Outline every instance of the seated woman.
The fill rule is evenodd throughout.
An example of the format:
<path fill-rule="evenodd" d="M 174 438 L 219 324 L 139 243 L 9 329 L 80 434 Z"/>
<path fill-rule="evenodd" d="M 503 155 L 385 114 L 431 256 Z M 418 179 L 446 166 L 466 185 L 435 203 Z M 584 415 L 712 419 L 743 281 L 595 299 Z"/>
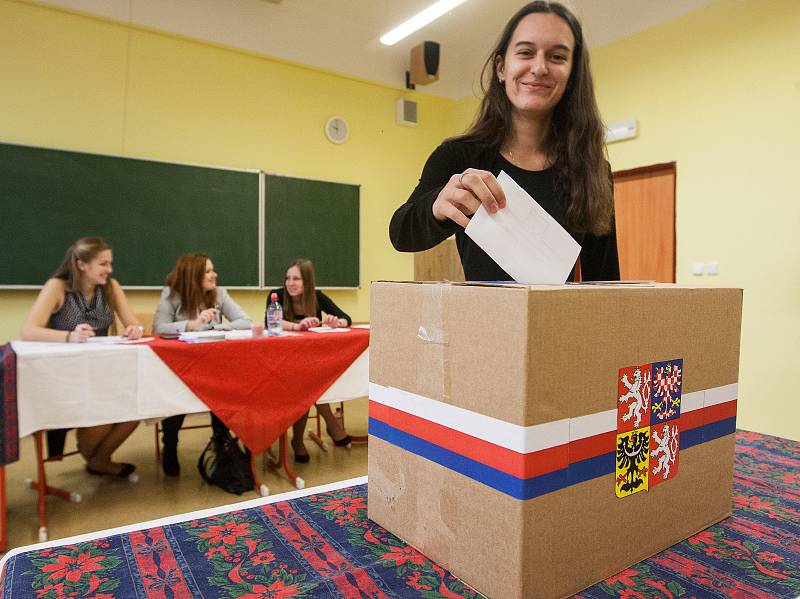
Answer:
<path fill-rule="evenodd" d="M 315 287 L 314 267 L 310 260 L 298 259 L 287 268 L 283 288 L 272 290 L 267 297 L 267 308 L 272 293 L 276 293 L 283 309 L 283 329 L 289 331 L 301 331 L 324 324 L 333 328 L 350 326 L 352 321 L 348 315 L 343 311 L 327 296 Z M 329 404 L 321 404 L 316 406 L 318 413 L 326 421 L 326 429 L 337 447 L 346 447 L 352 443 L 351 437 L 347 434 L 338 418 L 333 413 Z M 303 443 L 303 438 L 308 414 L 304 414 L 293 426 L 293 436 L 292 443 L 296 462 L 305 463 L 310 459 Z"/>
<path fill-rule="evenodd" d="M 68 249 L 62 263 L 52 277 L 43 286 L 23 325 L 21 339 L 33 341 L 81 343 L 96 335 L 105 336 L 114 326 L 114 314 L 118 316 L 125 327 L 123 335 L 130 339 L 139 339 L 143 333 L 143 328 L 138 322 L 119 283 L 111 277 L 113 260 L 111 247 L 100 237 L 81 238 Z M 87 472 L 97 475 L 110 475 L 125 479 L 136 469 L 133 464 L 112 462 L 111 455 L 135 429 L 138 421 L 77 428 L 78 449 L 86 461 Z M 56 453 L 63 451 L 63 434 L 61 444 Z"/>
<path fill-rule="evenodd" d="M 154 317 L 153 330 L 154 334 L 208 330 L 218 328 L 249 329 L 253 323 L 242 308 L 230 297 L 225 289 L 217 286 L 217 274 L 208 255 L 201 253 L 189 253 L 180 257 L 167 277 L 162 295 Z M 162 468 L 167 476 L 176 476 L 181 472 L 177 456 L 178 432 L 186 415 L 177 415 L 162 420 L 163 437 Z M 229 429 L 212 413 L 211 418 L 214 435 L 225 435 Z M 229 321 L 226 325 L 221 324 L 223 316 Z"/>

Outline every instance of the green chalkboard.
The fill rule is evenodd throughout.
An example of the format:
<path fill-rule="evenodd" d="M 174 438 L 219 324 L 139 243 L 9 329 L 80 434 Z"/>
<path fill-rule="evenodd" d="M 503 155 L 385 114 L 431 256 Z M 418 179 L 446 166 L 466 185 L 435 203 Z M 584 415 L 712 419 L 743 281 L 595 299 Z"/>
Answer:
<path fill-rule="evenodd" d="M 207 252 L 214 261 L 221 285 L 257 287 L 259 283 L 259 173 L 255 171 L 239 171 L 4 144 L 0 144 L 0 286 L 41 285 L 57 267 L 69 245 L 82 236 L 102 236 L 114 247 L 114 275 L 124 286 L 160 286 L 179 255 L 194 251 Z"/>
<path fill-rule="evenodd" d="M 266 175 L 264 220 L 265 250 L 264 265 L 265 271 L 264 282 L 267 287 L 277 287 L 283 283 L 286 267 L 297 258 L 306 258 L 314 261 L 317 287 L 359 287 L 359 186 L 271 175 Z"/>

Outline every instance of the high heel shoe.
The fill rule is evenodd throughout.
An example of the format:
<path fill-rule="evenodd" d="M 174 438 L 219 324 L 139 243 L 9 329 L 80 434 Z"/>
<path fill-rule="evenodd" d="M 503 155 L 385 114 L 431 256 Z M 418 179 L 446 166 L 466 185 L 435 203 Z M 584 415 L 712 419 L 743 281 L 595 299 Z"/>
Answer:
<path fill-rule="evenodd" d="M 347 434 L 342 438 L 338 440 L 334 439 L 330 432 L 326 430 L 326 431 L 333 441 L 334 445 L 338 447 L 350 447 L 352 444 L 352 437 Z"/>

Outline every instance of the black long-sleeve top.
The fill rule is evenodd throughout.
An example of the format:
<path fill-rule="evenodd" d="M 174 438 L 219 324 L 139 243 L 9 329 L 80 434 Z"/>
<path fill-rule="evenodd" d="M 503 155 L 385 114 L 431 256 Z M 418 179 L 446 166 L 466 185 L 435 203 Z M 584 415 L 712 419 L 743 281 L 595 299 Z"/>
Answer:
<path fill-rule="evenodd" d="M 318 289 L 315 290 L 317 302 L 317 311 L 315 315 L 294 315 L 296 323 L 304 318 L 310 316 L 314 316 L 321 320 L 322 318 L 322 312 L 324 312 L 346 320 L 349 327 L 352 323 L 352 319 L 330 298 Z M 276 293 L 278 297 L 278 301 L 284 308 L 284 317 L 286 314 L 284 296 L 284 288 L 278 288 L 272 290 L 267 297 L 264 322 L 268 322 L 266 310 L 269 306 L 270 300 L 272 293 Z"/>
<path fill-rule="evenodd" d="M 487 149 L 465 140 L 451 139 L 442 143 L 428 158 L 417 186 L 407 201 L 394 212 L 389 229 L 391 242 L 398 251 L 420 251 L 430 249 L 454 234 L 466 279 L 477 281 L 507 281 L 513 279 L 470 238 L 458 224 L 450 220 L 439 222 L 433 215 L 431 206 L 452 175 L 470 168 L 491 171 L 496 177 L 503 169 L 558 222 L 564 227 L 581 246 L 580 257 L 582 280 L 619 280 L 620 274 L 615 231 L 603 237 L 573 231 L 566 224 L 566 199 L 556 192 L 553 168 L 532 172 L 520 168 L 505 159 L 497 149 Z"/>

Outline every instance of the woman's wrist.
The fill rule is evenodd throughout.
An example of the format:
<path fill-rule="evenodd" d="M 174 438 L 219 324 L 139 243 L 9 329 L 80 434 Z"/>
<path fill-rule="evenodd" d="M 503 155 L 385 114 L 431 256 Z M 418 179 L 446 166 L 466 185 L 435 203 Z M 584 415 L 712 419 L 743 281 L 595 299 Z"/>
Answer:
<path fill-rule="evenodd" d="M 71 331 L 67 331 L 66 335 L 66 339 L 65 342 L 69 343 L 70 341 L 71 333 L 72 333 Z"/>

